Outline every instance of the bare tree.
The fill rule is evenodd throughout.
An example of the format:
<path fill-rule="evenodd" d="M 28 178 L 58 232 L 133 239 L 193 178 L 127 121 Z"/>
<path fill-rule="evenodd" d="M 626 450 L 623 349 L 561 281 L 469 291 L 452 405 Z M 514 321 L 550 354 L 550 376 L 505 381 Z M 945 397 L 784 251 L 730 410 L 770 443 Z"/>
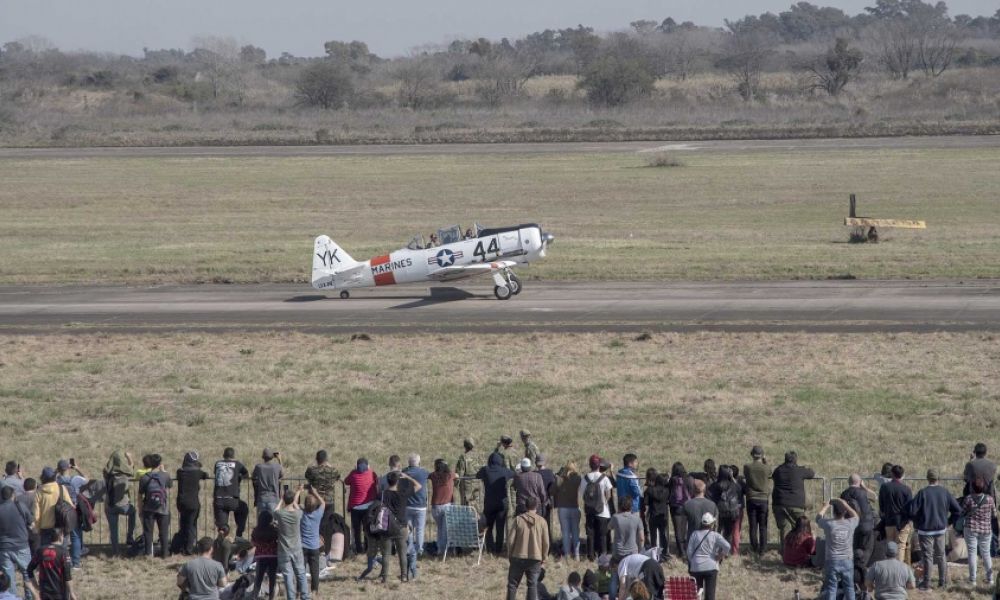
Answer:
<path fill-rule="evenodd" d="M 430 102 L 435 93 L 442 78 L 441 69 L 430 60 L 426 58 L 413 58 L 406 61 L 395 70 L 395 76 L 398 80 L 400 85 L 398 93 L 399 105 L 415 109 L 425 108 Z"/>
<path fill-rule="evenodd" d="M 834 47 L 830 48 L 826 54 L 815 59 L 804 68 L 810 73 L 813 81 L 812 88 L 825 90 L 830 96 L 837 96 L 849 82 L 851 75 L 860 68 L 864 56 L 859 49 L 849 47 L 847 41 L 843 38 L 837 38 Z"/>
<path fill-rule="evenodd" d="M 512 50 L 493 48 L 481 56 L 479 75 L 480 82 L 476 89 L 480 97 L 488 104 L 494 107 L 498 106 L 508 99 L 520 95 L 524 85 L 534 74 L 536 64 L 530 55 Z"/>
<path fill-rule="evenodd" d="M 235 39 L 227 37 L 199 36 L 194 39 L 195 50 L 193 54 L 200 67 L 200 73 L 211 85 L 213 98 L 217 100 L 229 96 L 239 105 L 243 104 L 246 98 L 247 87 L 242 58 L 242 49 Z"/>
<path fill-rule="evenodd" d="M 895 18 L 877 24 L 870 33 L 873 44 L 877 50 L 879 61 L 886 70 L 896 79 L 907 79 L 915 61 L 917 50 L 917 41 L 913 28 L 909 22 L 901 18 Z"/>
<path fill-rule="evenodd" d="M 748 102 L 754 101 L 760 95 L 760 83 L 761 73 L 766 62 L 773 52 L 773 44 L 766 36 L 757 32 L 735 27 L 726 40 L 723 57 L 720 63 L 731 75 L 737 83 L 737 89 L 743 99 Z"/>
<path fill-rule="evenodd" d="M 914 24 L 916 43 L 916 62 L 927 77 L 937 77 L 950 67 L 955 57 L 960 34 L 952 23 L 946 19 L 935 18 L 918 19 Z"/>

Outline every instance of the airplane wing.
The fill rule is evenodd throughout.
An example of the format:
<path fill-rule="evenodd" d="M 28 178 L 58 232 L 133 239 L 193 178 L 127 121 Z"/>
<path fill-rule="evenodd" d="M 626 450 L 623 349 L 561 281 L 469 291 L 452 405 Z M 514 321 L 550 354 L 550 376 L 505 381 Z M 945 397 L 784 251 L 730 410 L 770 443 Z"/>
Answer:
<path fill-rule="evenodd" d="M 477 275 L 491 274 L 501 269 L 513 267 L 518 263 L 511 261 L 495 261 L 488 263 L 481 263 L 459 266 L 453 266 L 443 267 L 429 273 L 428 276 L 431 280 L 442 281 L 449 281 L 461 279 Z"/>

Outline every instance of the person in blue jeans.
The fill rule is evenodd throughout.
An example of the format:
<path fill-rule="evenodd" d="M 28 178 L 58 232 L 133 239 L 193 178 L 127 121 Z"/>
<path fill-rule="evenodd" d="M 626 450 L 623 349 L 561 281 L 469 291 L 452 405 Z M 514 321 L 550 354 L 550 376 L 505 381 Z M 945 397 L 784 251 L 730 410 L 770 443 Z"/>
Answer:
<path fill-rule="evenodd" d="M 427 483 L 430 473 L 420 466 L 420 456 L 414 453 L 409 455 L 407 468 L 403 470 L 404 474 L 419 484 L 418 489 L 407 499 L 406 514 L 406 520 L 411 530 L 410 538 L 408 542 L 411 553 L 417 557 L 422 556 L 424 547 L 424 537 L 427 513 L 428 500 L 427 495 Z M 409 575 L 411 579 L 416 578 L 416 558 L 414 558 L 409 565 Z"/>
<path fill-rule="evenodd" d="M 68 490 L 73 505 L 77 505 L 80 489 L 90 481 L 76 464 L 74 459 L 60 459 L 57 464 L 57 482 Z M 79 569 L 81 557 L 83 553 L 82 530 L 82 524 L 78 523 L 76 528 L 70 532 L 70 554 L 73 567 Z"/>
<path fill-rule="evenodd" d="M 853 549 L 854 533 L 859 523 L 859 515 L 842 499 L 836 498 L 824 505 L 817 515 L 816 521 L 825 533 L 825 557 L 823 581 L 821 596 L 824 600 L 837 600 L 838 589 L 844 589 L 844 600 L 855 600 Z M 832 507 L 832 519 L 826 516 Z"/>
<path fill-rule="evenodd" d="M 29 547 L 29 532 L 32 525 L 32 514 L 15 500 L 15 488 L 11 486 L 0 486 L 0 572 L 9 579 L 9 590 L 12 597 L 18 598 L 15 575 L 19 572 L 25 585 L 25 598 L 31 600 L 32 596 L 28 583 L 30 578 L 27 569 L 32 557 Z M 3 590 L 0 585 L 0 597 Z"/>

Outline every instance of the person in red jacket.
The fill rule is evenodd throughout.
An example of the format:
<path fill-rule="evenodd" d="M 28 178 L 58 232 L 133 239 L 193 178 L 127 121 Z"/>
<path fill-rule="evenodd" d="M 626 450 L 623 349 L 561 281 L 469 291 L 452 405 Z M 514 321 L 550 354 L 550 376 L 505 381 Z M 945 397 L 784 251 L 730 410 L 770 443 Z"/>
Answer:
<path fill-rule="evenodd" d="M 782 560 L 785 565 L 795 567 L 811 567 L 811 557 L 815 554 L 816 546 L 816 540 L 812 533 L 810 518 L 801 515 L 797 520 L 795 526 L 786 537 L 782 546 Z"/>
<path fill-rule="evenodd" d="M 358 459 L 355 470 L 351 471 L 344 480 L 344 484 L 350 489 L 348 499 L 347 508 L 350 512 L 355 554 L 362 554 L 366 552 L 363 530 L 364 519 L 367 511 L 371 504 L 376 498 L 378 476 L 374 471 L 370 470 L 367 459 L 362 457 Z"/>

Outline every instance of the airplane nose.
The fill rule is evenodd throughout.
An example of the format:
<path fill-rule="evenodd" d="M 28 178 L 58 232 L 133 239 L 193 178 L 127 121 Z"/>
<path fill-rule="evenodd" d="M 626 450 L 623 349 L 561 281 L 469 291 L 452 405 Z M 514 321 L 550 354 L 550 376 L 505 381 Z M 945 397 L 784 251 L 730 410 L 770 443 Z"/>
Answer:
<path fill-rule="evenodd" d="M 554 242 L 555 238 L 553 234 L 546 232 L 542 232 L 542 244 L 546 247 Z"/>

